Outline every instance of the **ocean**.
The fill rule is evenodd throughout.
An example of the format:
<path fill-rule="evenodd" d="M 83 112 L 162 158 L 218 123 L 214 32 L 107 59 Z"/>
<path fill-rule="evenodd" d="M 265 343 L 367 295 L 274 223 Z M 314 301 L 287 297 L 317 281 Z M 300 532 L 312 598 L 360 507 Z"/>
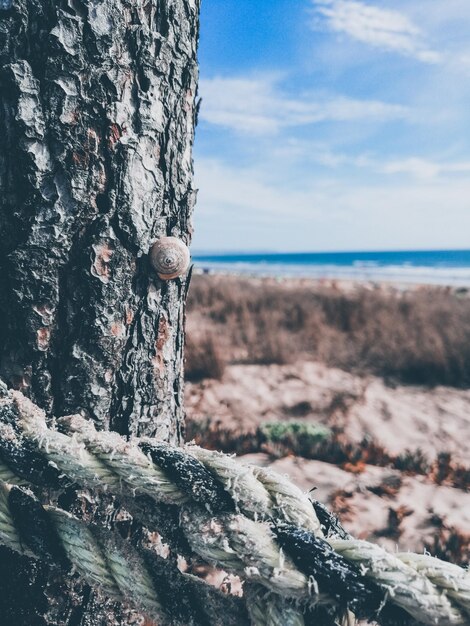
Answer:
<path fill-rule="evenodd" d="M 427 251 L 346 252 L 311 253 L 201 254 L 193 255 L 195 266 L 202 271 L 225 272 L 240 274 L 288 277 L 308 277 L 320 279 L 338 279 L 372 281 L 386 281 L 402 283 L 429 284 L 470 287 L 470 250 L 433 250 Z"/>

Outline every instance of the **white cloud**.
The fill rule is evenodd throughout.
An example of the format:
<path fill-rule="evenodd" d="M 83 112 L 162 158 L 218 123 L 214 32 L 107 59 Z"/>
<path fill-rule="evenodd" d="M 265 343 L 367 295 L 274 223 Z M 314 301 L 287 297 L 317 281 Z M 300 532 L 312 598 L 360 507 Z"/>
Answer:
<path fill-rule="evenodd" d="M 268 178 L 263 168 L 245 169 L 224 164 L 220 160 L 199 158 L 196 163 L 196 183 L 200 189 L 195 217 L 196 223 L 195 247 L 200 249 L 279 250 L 336 250 L 427 247 L 432 248 L 463 247 L 467 245 L 470 226 L 470 181 L 465 176 L 451 181 L 447 178 L 417 182 L 376 177 L 372 180 L 346 179 L 339 176 L 323 178 L 322 182 L 306 180 L 304 186 L 291 185 L 288 174 L 275 180 Z"/>
<path fill-rule="evenodd" d="M 317 15 L 324 18 L 329 28 L 333 31 L 346 34 L 356 40 L 384 50 L 393 51 L 406 56 L 412 57 L 423 62 L 435 64 L 440 62 L 442 58 L 440 53 L 430 48 L 426 43 L 424 35 L 420 29 L 404 14 L 395 10 L 381 8 L 355 0 L 312 0 Z"/>
<path fill-rule="evenodd" d="M 213 78 L 201 80 L 203 141 L 196 149 L 196 183 L 200 190 L 195 218 L 196 234 L 195 245 L 200 248 L 287 249 L 305 250 L 415 247 L 467 247 L 470 224 L 470 154 L 465 139 L 470 82 L 464 78 L 470 71 L 470 13 L 465 0 L 310 0 L 307 6 L 315 8 L 316 24 L 326 35 L 307 33 L 296 41 L 293 49 L 283 49 L 280 56 L 272 56 L 272 67 L 283 67 L 284 73 L 267 73 L 264 56 L 260 66 L 255 52 L 251 61 L 252 73 L 223 73 L 228 61 L 208 67 L 205 73 Z"/>
<path fill-rule="evenodd" d="M 447 174 L 470 174 L 470 161 L 443 163 L 420 158 L 413 157 L 394 161 L 388 162 L 381 167 L 382 171 L 387 174 L 407 173 L 417 178 L 428 179 L 434 179 Z"/>
<path fill-rule="evenodd" d="M 312 215 L 314 211 L 314 200 L 319 200 L 322 194 L 321 187 L 312 194 L 312 190 L 305 191 L 290 185 L 285 189 L 280 186 L 268 182 L 260 168 L 255 170 L 229 166 L 216 159 L 199 158 L 196 162 L 196 184 L 199 189 L 198 200 L 198 209 L 201 213 L 220 215 L 222 211 L 228 214 L 235 214 L 238 219 L 264 219 L 270 223 L 285 219 L 289 220 L 294 216 L 301 218 Z"/>
<path fill-rule="evenodd" d="M 295 99 L 282 92 L 278 85 L 279 78 L 269 75 L 248 78 L 218 77 L 200 80 L 200 91 L 202 96 L 201 119 L 209 123 L 242 132 L 261 134 L 274 134 L 283 128 L 305 126 L 328 121 L 335 121 L 339 122 L 357 120 L 374 121 L 383 121 L 393 119 L 402 119 L 408 116 L 408 109 L 402 105 L 390 104 L 376 100 L 360 100 L 344 97 L 334 97 L 310 93 L 299 94 Z"/>
<path fill-rule="evenodd" d="M 367 170 L 368 174 L 405 175 L 411 178 L 426 180 L 434 180 L 445 177 L 450 181 L 450 177 L 455 177 L 461 175 L 467 177 L 470 172 L 470 160 L 441 161 L 414 155 L 391 159 L 374 152 L 350 154 L 335 151 L 329 148 L 327 144 L 290 138 L 279 146 L 273 147 L 271 154 L 271 159 L 276 158 L 281 159 L 286 166 L 293 167 L 310 162 L 334 170 L 357 168 Z"/>

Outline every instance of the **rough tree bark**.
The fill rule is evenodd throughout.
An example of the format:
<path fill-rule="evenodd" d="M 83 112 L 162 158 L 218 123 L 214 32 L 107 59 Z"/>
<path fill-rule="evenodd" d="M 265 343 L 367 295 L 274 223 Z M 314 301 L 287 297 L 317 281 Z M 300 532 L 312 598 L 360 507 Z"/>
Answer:
<path fill-rule="evenodd" d="M 195 120 L 199 0 L 0 0 L 0 376 L 8 385 L 22 391 L 53 416 L 79 412 L 96 422 L 101 429 L 111 428 L 123 434 L 156 435 L 168 441 L 181 441 L 183 420 L 182 375 L 185 279 L 161 282 L 148 265 L 148 251 L 158 235 L 174 235 L 190 243 L 190 219 L 195 197 L 192 182 L 192 148 Z M 0 555 L 0 623 L 4 626 L 130 624 L 132 617 L 111 608 L 87 589 L 74 584 L 68 591 L 48 572 L 3 550 Z"/>

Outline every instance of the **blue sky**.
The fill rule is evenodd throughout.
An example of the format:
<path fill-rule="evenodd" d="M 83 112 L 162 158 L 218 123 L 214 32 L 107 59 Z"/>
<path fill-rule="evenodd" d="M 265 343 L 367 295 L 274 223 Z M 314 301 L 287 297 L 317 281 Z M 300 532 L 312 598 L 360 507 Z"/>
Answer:
<path fill-rule="evenodd" d="M 194 219 L 194 251 L 324 251 L 470 247 L 470 0 L 202 0 L 200 56 L 200 93 L 202 100 L 194 157 L 199 194 Z"/>

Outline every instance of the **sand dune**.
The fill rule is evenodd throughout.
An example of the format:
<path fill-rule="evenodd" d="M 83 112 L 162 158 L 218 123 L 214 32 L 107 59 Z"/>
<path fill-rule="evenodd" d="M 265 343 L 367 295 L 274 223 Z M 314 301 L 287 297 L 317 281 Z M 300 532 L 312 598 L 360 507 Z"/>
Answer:
<path fill-rule="evenodd" d="M 470 391 L 444 387 L 429 388 L 405 386 L 387 386 L 382 379 L 372 376 L 361 377 L 314 362 L 301 362 L 291 365 L 233 365 L 227 367 L 222 380 L 207 380 L 186 385 L 188 420 L 193 423 L 209 423 L 217 430 L 226 432 L 228 437 L 254 437 L 258 426 L 271 421 L 298 421 L 324 424 L 342 430 L 347 440 L 359 442 L 368 436 L 393 455 L 420 448 L 432 461 L 440 452 L 450 452 L 454 462 L 470 467 Z M 247 461 L 268 466 L 290 477 L 306 491 L 315 488 L 314 496 L 334 509 L 340 516 L 346 528 L 358 537 L 371 539 L 392 548 L 419 550 L 426 549 L 456 561 L 467 562 L 467 549 L 470 544 L 470 493 L 444 484 L 436 484 L 432 476 L 408 475 L 392 468 L 368 465 L 344 469 L 331 463 L 291 456 L 276 459 L 273 455 L 258 453 L 244 456 Z"/>
<path fill-rule="evenodd" d="M 470 391 L 446 387 L 427 388 L 416 386 L 388 386 L 382 379 L 373 376 L 361 377 L 314 362 L 301 362 L 290 365 L 233 365 L 228 367 L 221 381 L 208 379 L 196 384 L 188 382 L 186 404 L 189 418 L 194 421 L 208 416 L 220 422 L 223 427 L 238 432 L 253 432 L 262 421 L 300 419 L 341 427 L 350 440 L 358 442 L 368 435 L 394 455 L 408 449 L 415 450 L 419 448 L 431 458 L 444 451 L 451 453 L 454 460 L 470 464 Z"/>

